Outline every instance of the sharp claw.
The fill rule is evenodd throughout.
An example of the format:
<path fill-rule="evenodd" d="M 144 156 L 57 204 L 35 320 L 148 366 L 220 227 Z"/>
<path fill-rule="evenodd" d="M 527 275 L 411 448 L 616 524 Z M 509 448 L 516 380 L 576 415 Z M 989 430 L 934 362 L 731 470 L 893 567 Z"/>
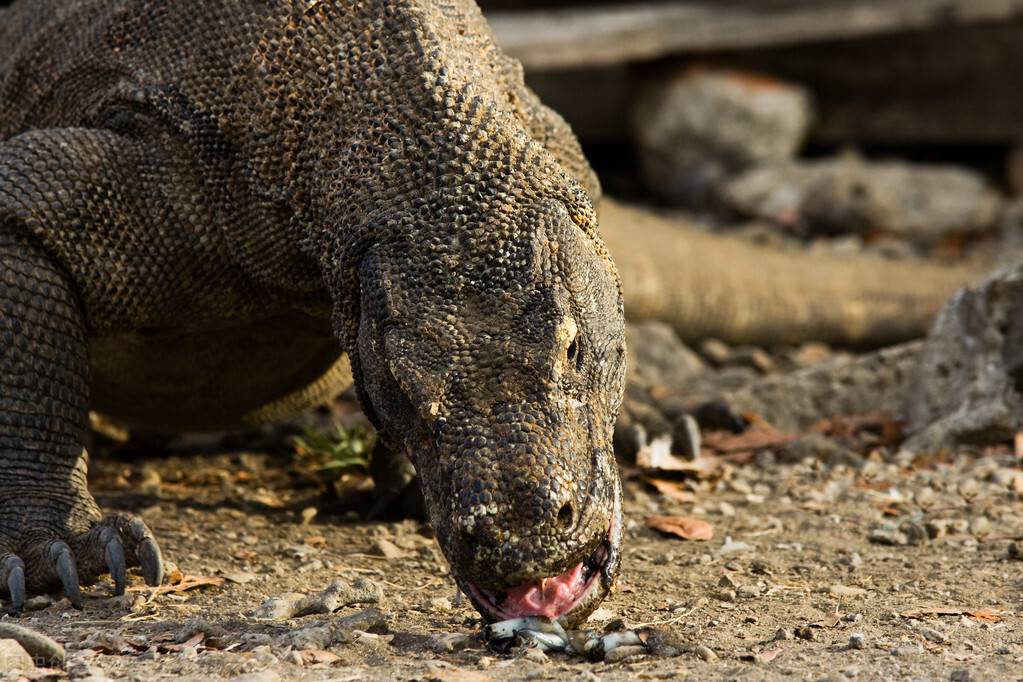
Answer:
<path fill-rule="evenodd" d="M 19 614 L 23 609 L 26 597 L 26 590 L 24 565 L 21 559 L 15 556 L 9 556 L 3 563 L 3 569 L 0 575 L 4 575 L 11 602 L 10 614 L 14 615 Z"/>
<path fill-rule="evenodd" d="M 146 524 L 139 518 L 133 518 L 126 529 L 121 531 L 138 544 L 135 550 L 144 579 L 149 586 L 159 586 L 164 580 L 164 567 L 161 550 Z"/>
<path fill-rule="evenodd" d="M 60 540 L 51 544 L 50 555 L 62 584 L 66 595 L 74 608 L 82 609 L 82 602 L 77 571 L 74 559 L 69 546 Z"/>
<path fill-rule="evenodd" d="M 147 537 L 141 541 L 137 550 L 141 569 L 144 579 L 149 586 L 158 586 L 163 583 L 164 573 L 164 568 L 161 551 L 155 540 L 151 537 Z"/>
<path fill-rule="evenodd" d="M 118 537 L 113 533 L 106 543 L 104 553 L 107 567 L 114 581 L 114 594 L 119 597 L 125 593 L 126 579 L 126 561 L 123 547 Z"/>

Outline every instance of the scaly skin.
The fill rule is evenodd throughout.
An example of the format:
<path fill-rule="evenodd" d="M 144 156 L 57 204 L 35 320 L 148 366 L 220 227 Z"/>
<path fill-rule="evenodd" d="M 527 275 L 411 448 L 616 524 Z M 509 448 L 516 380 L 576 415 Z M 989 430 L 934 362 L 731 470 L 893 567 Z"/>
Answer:
<path fill-rule="evenodd" d="M 504 617 L 488 595 L 563 573 L 589 556 L 601 559 L 600 575 L 562 620 L 576 622 L 594 608 L 609 588 L 618 566 L 620 487 L 611 450 L 611 430 L 624 388 L 622 286 L 595 227 L 599 186 L 568 127 L 524 86 L 519 67 L 500 52 L 470 1 L 218 0 L 197 5 L 166 0 L 22 0 L 0 20 L 0 239 L 0 590 L 19 608 L 27 592 L 61 586 L 77 602 L 77 583 L 109 570 L 123 590 L 125 566 L 140 563 L 150 584 L 163 576 L 159 548 L 141 520 L 102 516 L 85 486 L 87 406 L 128 425 L 170 429 L 213 428 L 271 420 L 325 400 L 354 378 L 360 398 L 397 461 L 407 454 L 420 473 L 428 510 L 457 579 L 487 618 Z M 620 261 L 633 315 L 669 318 L 682 335 L 767 343 L 817 337 L 868 342 L 916 334 L 962 273 L 851 265 L 790 258 L 670 227 L 662 221 L 607 204 L 603 231 Z"/>
<path fill-rule="evenodd" d="M 110 569 L 121 591 L 125 565 L 141 563 L 148 582 L 158 582 L 162 571 L 157 544 L 139 521 L 117 517 L 104 521 L 85 485 L 87 405 L 128 424 L 210 427 L 275 414 L 280 405 L 301 405 L 310 383 L 333 381 L 345 374 L 339 360 L 346 352 L 362 404 L 392 450 L 410 456 L 420 475 L 427 509 L 456 578 L 488 619 L 504 616 L 490 599 L 503 590 L 557 576 L 595 556 L 600 563 L 585 592 L 559 614 L 567 624 L 587 616 L 609 588 L 618 564 L 620 489 L 610 439 L 624 381 L 624 316 L 619 278 L 596 230 L 597 183 L 568 127 L 523 85 L 520 67 L 497 49 L 477 7 L 470 1 L 214 0 L 200 4 L 155 0 L 25 0 L 0 15 L 0 315 L 6 339 L 0 367 L 0 583 L 17 609 L 28 592 L 60 585 L 75 599 L 77 583 Z"/>

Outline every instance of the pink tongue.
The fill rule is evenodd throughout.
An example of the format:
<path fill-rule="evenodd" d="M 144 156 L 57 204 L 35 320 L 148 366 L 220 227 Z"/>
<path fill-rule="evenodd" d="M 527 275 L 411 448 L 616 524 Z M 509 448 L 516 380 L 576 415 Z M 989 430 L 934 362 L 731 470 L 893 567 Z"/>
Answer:
<path fill-rule="evenodd" d="M 583 563 L 560 575 L 546 580 L 543 586 L 534 583 L 524 585 L 510 589 L 505 600 L 501 605 L 503 611 L 513 616 L 545 616 L 551 618 L 556 618 L 566 613 L 581 593 L 585 585 L 582 575 Z"/>

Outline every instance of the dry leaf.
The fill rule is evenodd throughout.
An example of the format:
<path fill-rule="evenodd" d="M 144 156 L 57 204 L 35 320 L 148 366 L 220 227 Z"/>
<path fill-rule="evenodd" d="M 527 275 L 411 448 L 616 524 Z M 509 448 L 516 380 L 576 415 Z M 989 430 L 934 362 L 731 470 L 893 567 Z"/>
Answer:
<path fill-rule="evenodd" d="M 312 535 L 304 538 L 303 543 L 312 546 L 316 546 L 325 545 L 327 541 L 325 537 L 321 535 Z"/>
<path fill-rule="evenodd" d="M 832 628 L 837 626 L 841 622 L 842 614 L 837 611 L 827 614 L 825 618 L 812 624 L 812 627 L 825 628 Z"/>
<path fill-rule="evenodd" d="M 785 444 L 795 439 L 796 435 L 783 433 L 758 416 L 747 414 L 745 417 L 751 422 L 751 426 L 743 433 L 735 434 L 725 431 L 717 431 L 705 433 L 703 441 L 707 448 L 722 454 L 733 454 L 746 453 L 751 455 L 760 450 Z"/>
<path fill-rule="evenodd" d="M 981 609 L 970 609 L 951 607 L 937 607 L 933 608 L 926 608 L 913 611 L 901 612 L 902 617 L 920 620 L 928 616 L 960 616 L 964 615 L 976 620 L 992 623 L 997 623 L 1004 620 L 1004 612 L 999 610 Z"/>
<path fill-rule="evenodd" d="M 695 498 L 692 492 L 686 490 L 677 482 L 654 478 L 644 478 L 645 482 L 652 486 L 662 495 L 670 499 L 682 502 L 693 502 Z"/>
<path fill-rule="evenodd" d="M 713 527 L 710 523 L 689 517 L 669 516 L 654 516 L 647 517 L 646 522 L 648 526 L 662 532 L 684 539 L 701 541 L 712 539 L 714 534 Z"/>
<path fill-rule="evenodd" d="M 225 579 L 221 577 L 207 576 L 196 576 L 184 575 L 176 582 L 169 582 L 156 587 L 142 586 L 133 586 L 128 588 L 129 591 L 133 591 L 144 592 L 152 594 L 161 594 L 182 592 L 196 588 L 210 586 L 220 586 L 224 584 Z"/>
<path fill-rule="evenodd" d="M 1004 612 L 1000 611 L 984 609 L 965 611 L 965 615 L 975 620 L 991 623 L 997 623 L 1004 620 Z"/>
<path fill-rule="evenodd" d="M 763 651 L 758 654 L 756 658 L 758 662 L 767 663 L 775 659 L 781 653 L 781 649 L 773 649 L 771 650 Z"/>
<path fill-rule="evenodd" d="M 197 632 L 190 638 L 186 642 L 178 643 L 163 644 L 159 645 L 159 650 L 166 652 L 176 652 L 189 647 L 196 647 L 205 639 L 205 633 L 201 632 Z"/>
<path fill-rule="evenodd" d="M 298 653 L 305 665 L 331 664 L 342 659 L 341 657 L 329 651 L 316 649 L 300 650 Z"/>

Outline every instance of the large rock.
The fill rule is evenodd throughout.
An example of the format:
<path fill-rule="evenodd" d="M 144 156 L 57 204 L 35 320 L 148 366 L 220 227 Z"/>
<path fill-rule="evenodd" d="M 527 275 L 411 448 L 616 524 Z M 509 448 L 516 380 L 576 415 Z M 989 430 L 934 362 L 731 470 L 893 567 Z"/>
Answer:
<path fill-rule="evenodd" d="M 638 143 L 641 166 L 647 185 L 667 200 L 684 205 L 699 206 L 711 199 L 718 185 L 726 178 L 755 164 L 783 161 L 792 158 L 802 144 L 812 119 L 809 95 L 801 88 L 756 74 L 704 69 L 680 71 L 667 80 L 654 83 L 639 98 L 635 106 L 633 131 Z"/>
<path fill-rule="evenodd" d="M 626 325 L 626 337 L 628 377 L 629 382 L 647 388 L 654 386 L 683 386 L 695 376 L 705 370 L 705 365 L 698 355 L 683 344 L 670 326 L 661 322 L 650 321 Z"/>
<path fill-rule="evenodd" d="M 725 207 L 743 216 L 768 220 L 801 231 L 822 234 L 833 234 L 879 232 L 895 235 L 923 245 L 931 244 L 946 236 L 979 233 L 996 229 L 1003 214 L 1004 200 L 979 173 L 959 167 L 928 164 L 913 164 L 891 161 L 866 161 L 853 153 L 831 159 L 791 162 L 753 168 L 728 181 L 722 190 L 719 199 Z"/>
<path fill-rule="evenodd" d="M 736 413 L 751 412 L 762 417 L 777 428 L 793 432 L 804 430 L 821 420 L 835 416 L 853 416 L 885 412 L 897 416 L 903 404 L 906 386 L 917 361 L 920 343 L 912 342 L 856 357 L 839 357 L 790 373 L 766 377 L 739 389 L 722 395 L 721 400 Z"/>
<path fill-rule="evenodd" d="M 917 369 L 906 397 L 905 412 L 911 437 L 907 444 L 909 449 L 932 450 L 964 444 L 991 444 L 1008 442 L 1023 429 L 1023 265 L 992 276 L 980 284 L 962 289 L 950 301 L 938 317 L 922 351 Z"/>

